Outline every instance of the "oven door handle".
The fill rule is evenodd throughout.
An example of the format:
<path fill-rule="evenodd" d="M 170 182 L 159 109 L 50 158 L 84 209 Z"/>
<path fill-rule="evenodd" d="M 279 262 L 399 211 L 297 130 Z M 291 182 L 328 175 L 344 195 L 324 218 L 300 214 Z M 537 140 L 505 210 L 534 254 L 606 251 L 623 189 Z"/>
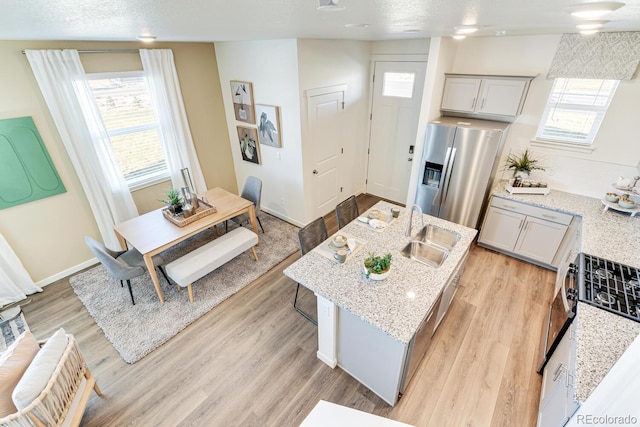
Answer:
<path fill-rule="evenodd" d="M 566 288 L 563 283 L 561 290 L 561 294 L 563 302 L 563 304 L 567 313 L 570 314 L 571 312 L 571 307 L 569 306 L 569 302 L 567 296 Z M 569 287 L 574 288 L 574 282 L 575 278 L 573 274 L 569 269 L 566 274 L 569 276 L 570 283 Z"/>

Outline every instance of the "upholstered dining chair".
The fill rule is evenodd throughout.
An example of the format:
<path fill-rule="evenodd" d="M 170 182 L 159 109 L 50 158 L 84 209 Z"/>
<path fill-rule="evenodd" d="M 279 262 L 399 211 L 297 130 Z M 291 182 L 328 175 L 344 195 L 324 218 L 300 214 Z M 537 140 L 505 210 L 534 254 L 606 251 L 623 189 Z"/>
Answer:
<path fill-rule="evenodd" d="M 303 256 L 328 238 L 328 235 L 325 222 L 323 217 L 320 217 L 299 230 L 298 236 L 301 254 Z M 297 304 L 297 300 L 300 287 L 300 283 L 297 283 L 296 292 L 293 305 L 295 310 L 314 324 L 317 325 L 317 321 L 310 316 L 310 315 L 299 308 Z"/>
<path fill-rule="evenodd" d="M 146 273 L 147 269 L 142 256 L 135 248 L 125 251 L 115 251 L 108 248 L 101 243 L 88 236 L 85 236 L 85 243 L 96 257 L 116 280 L 119 280 L 122 287 L 124 286 L 123 281 L 126 281 L 130 293 L 132 304 L 136 305 L 132 291 L 130 280 Z M 152 257 L 153 265 L 159 269 L 169 284 L 169 280 L 162 266 L 165 262 L 163 258 L 159 254 Z"/>
<path fill-rule="evenodd" d="M 264 234 L 264 229 L 260 220 L 261 193 L 262 189 L 262 181 L 258 178 L 250 175 L 246 180 L 241 195 L 241 197 L 254 203 L 256 216 L 259 226 Z M 248 222 L 250 217 L 245 213 L 231 219 L 235 222 L 241 225 Z M 225 232 L 228 230 L 227 221 L 225 221 Z"/>
<path fill-rule="evenodd" d="M 355 219 L 359 216 L 359 211 L 356 199 L 357 198 L 353 195 L 348 198 L 342 202 L 337 205 L 335 209 L 337 220 L 338 225 L 338 229 L 340 229 L 350 222 Z"/>

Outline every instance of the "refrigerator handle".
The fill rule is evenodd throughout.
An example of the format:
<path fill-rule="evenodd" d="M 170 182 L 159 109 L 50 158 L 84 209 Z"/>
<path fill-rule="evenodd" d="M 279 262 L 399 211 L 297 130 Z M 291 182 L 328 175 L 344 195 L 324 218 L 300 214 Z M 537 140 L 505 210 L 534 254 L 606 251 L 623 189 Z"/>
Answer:
<path fill-rule="evenodd" d="M 445 176 L 444 183 L 445 191 L 442 198 L 441 204 L 445 204 L 447 197 L 450 183 L 451 175 L 455 159 L 457 148 L 450 148 L 451 154 L 448 161 L 446 165 Z"/>
<path fill-rule="evenodd" d="M 450 159 L 452 147 L 448 147 L 446 152 L 445 159 L 443 166 L 443 171 L 440 186 L 439 184 L 438 189 L 433 199 L 432 206 L 440 206 L 442 201 L 441 198 L 442 194 L 442 190 L 446 182 L 446 173 Z"/>

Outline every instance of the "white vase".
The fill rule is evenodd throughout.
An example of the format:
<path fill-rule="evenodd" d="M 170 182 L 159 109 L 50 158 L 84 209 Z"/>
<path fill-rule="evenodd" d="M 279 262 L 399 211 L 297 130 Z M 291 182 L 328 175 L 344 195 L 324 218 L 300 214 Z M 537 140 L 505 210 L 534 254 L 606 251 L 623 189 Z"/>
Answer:
<path fill-rule="evenodd" d="M 524 180 L 529 178 L 529 172 L 527 171 L 522 170 L 518 171 L 515 171 L 514 175 L 514 179 L 516 177 L 519 177 Z"/>
<path fill-rule="evenodd" d="M 379 274 L 373 272 L 369 273 L 368 279 L 369 278 L 377 281 L 386 279 L 388 276 L 390 272 L 390 267 L 386 272 Z M 366 277 L 368 271 L 366 267 L 363 266 L 363 269 Z"/>

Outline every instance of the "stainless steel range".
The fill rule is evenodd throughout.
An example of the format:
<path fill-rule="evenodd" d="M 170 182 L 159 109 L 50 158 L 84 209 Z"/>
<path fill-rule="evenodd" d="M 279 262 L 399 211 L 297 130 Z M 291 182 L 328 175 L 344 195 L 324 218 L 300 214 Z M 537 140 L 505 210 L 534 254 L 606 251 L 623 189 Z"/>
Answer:
<path fill-rule="evenodd" d="M 583 273 L 578 275 L 578 296 L 581 301 L 628 318 L 640 322 L 640 270 L 633 267 L 599 258 L 591 255 L 583 254 L 579 271 Z"/>
<path fill-rule="evenodd" d="M 541 343 L 541 359 L 537 369 L 540 374 L 548 361 L 576 314 L 578 301 L 603 309 L 640 323 L 640 269 L 586 254 L 580 253 L 572 264 L 567 263 L 559 267 L 556 286 L 557 291 L 551 304 Z"/>

